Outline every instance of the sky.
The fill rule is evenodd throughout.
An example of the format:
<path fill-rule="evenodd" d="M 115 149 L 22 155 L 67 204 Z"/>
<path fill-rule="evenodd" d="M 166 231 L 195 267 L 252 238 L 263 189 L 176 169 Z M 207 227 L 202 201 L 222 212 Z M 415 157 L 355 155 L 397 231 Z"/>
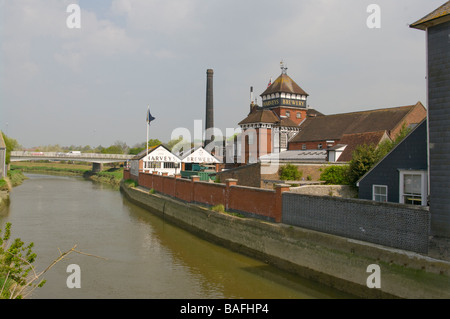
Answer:
<path fill-rule="evenodd" d="M 168 142 L 177 128 L 185 128 L 193 132 L 195 124 L 205 120 L 206 86 L 206 69 L 214 69 L 214 125 L 226 135 L 226 128 L 236 128 L 249 112 L 251 86 L 257 98 L 265 90 L 270 79 L 275 80 L 281 73 L 279 62 L 284 61 L 289 76 L 309 94 L 308 105 L 326 115 L 415 104 L 420 100 L 426 107 L 426 63 L 425 32 L 408 26 L 443 4 L 446 0 L 271 0 L 94 0 L 0 0 L 0 129 L 25 147 L 59 144 L 63 146 L 75 145 L 108 146 L 120 141 L 132 146 L 145 141 L 147 134 L 146 112 L 149 106 L 154 119 L 149 128 L 149 137 Z M 75 11 L 67 10 L 72 3 L 80 7 L 79 20 L 74 19 Z M 370 4 L 377 4 L 379 11 L 367 10 Z M 72 28 L 72 22 L 79 22 L 80 28 Z M 380 22 L 372 28 L 371 22 Z"/>

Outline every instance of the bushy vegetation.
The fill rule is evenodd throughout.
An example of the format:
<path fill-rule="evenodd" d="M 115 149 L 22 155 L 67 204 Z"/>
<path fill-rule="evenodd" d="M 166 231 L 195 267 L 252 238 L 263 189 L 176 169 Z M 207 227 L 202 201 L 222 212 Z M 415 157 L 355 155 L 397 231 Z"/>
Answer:
<path fill-rule="evenodd" d="M 350 161 L 348 166 L 331 166 L 325 169 L 320 176 L 320 180 L 324 181 L 328 184 L 339 184 L 356 186 L 357 181 L 373 167 L 377 163 L 384 157 L 399 143 L 407 136 L 410 131 L 404 124 L 401 130 L 395 140 L 386 140 L 378 145 L 360 145 L 356 147 L 352 154 L 352 160 Z"/>
<path fill-rule="evenodd" d="M 23 173 L 21 170 L 15 169 L 10 169 L 7 174 L 10 181 L 12 187 L 15 187 L 22 184 L 23 181 L 27 179 L 27 178 Z"/>
<path fill-rule="evenodd" d="M 302 172 L 298 171 L 297 166 L 291 164 L 287 164 L 282 166 L 279 168 L 279 178 L 282 180 L 300 180 L 302 177 Z"/>
<path fill-rule="evenodd" d="M 5 227 L 3 236 L 0 236 L 0 299 L 21 299 L 28 290 L 43 286 L 45 280 L 37 281 L 32 264 L 36 258 L 36 254 L 32 252 L 33 242 L 27 245 L 18 238 L 12 241 L 11 240 L 11 223 L 7 223 Z"/>
<path fill-rule="evenodd" d="M 345 185 L 350 184 L 349 177 L 349 166 L 347 165 L 331 165 L 333 166 L 326 167 L 322 172 L 320 176 L 320 180 L 325 182 L 325 184 L 340 185 Z"/>
<path fill-rule="evenodd" d="M 5 179 L 0 179 L 0 191 L 3 191 L 8 190 L 8 185 Z"/>

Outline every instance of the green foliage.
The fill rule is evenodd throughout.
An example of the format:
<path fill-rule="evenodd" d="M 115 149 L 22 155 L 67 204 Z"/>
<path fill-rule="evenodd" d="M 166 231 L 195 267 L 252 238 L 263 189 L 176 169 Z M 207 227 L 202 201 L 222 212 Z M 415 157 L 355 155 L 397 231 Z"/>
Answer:
<path fill-rule="evenodd" d="M 279 170 L 279 175 L 281 180 L 300 180 L 302 176 L 302 172 L 299 172 L 297 168 L 297 166 L 291 164 L 288 164 L 281 166 Z"/>
<path fill-rule="evenodd" d="M 18 172 L 22 170 L 29 172 L 37 171 L 38 172 L 54 172 L 69 173 L 78 175 L 82 175 L 91 170 L 87 168 L 86 169 L 76 168 L 59 167 L 41 166 L 36 166 L 16 165 L 12 165 L 11 167 L 11 171 L 16 171 Z"/>
<path fill-rule="evenodd" d="M 8 186 L 6 180 L 2 179 L 0 179 L 0 191 L 4 190 L 8 190 Z"/>
<path fill-rule="evenodd" d="M 381 159 L 381 152 L 373 145 L 368 145 L 364 144 L 357 147 L 356 148 L 352 155 L 352 159 L 349 164 L 349 182 L 353 185 L 367 172 Z"/>
<path fill-rule="evenodd" d="M 382 159 L 398 144 L 408 135 L 411 129 L 407 127 L 403 124 L 402 128 L 397 136 L 394 141 L 388 140 L 381 142 L 378 146 L 372 145 L 361 145 L 356 148 L 352 154 L 352 159 L 349 164 L 349 183 L 354 186 L 358 180 L 366 173 L 377 163 Z"/>
<path fill-rule="evenodd" d="M 27 178 L 23 173 L 21 170 L 15 169 L 10 169 L 7 174 L 13 188 L 14 187 L 15 187 L 22 184 L 23 181 L 27 179 Z"/>
<path fill-rule="evenodd" d="M 127 185 L 129 187 L 136 187 L 138 186 L 138 182 L 132 179 L 128 179 L 124 181 L 125 185 Z"/>
<path fill-rule="evenodd" d="M 8 164 L 10 163 L 10 152 L 16 149 L 20 146 L 18 142 L 14 139 L 7 136 L 2 131 L 2 135 L 6 145 L 6 157 L 5 161 L 7 165 Z"/>
<path fill-rule="evenodd" d="M 112 145 L 107 148 L 102 149 L 101 152 L 103 154 L 124 154 L 124 150 L 118 145 Z"/>
<path fill-rule="evenodd" d="M 146 148 L 142 147 L 132 147 L 134 148 L 130 148 L 128 152 L 128 154 L 132 155 L 136 155 L 138 154 Z"/>
<path fill-rule="evenodd" d="M 320 176 L 320 180 L 325 182 L 325 184 L 340 185 L 345 185 L 349 184 L 349 166 L 347 165 L 342 166 L 340 165 L 331 165 L 333 166 L 326 167 L 322 172 Z"/>
<path fill-rule="evenodd" d="M 216 205 L 212 207 L 211 206 L 211 210 L 218 212 L 224 213 L 225 212 L 225 208 L 223 204 L 220 204 Z"/>
<path fill-rule="evenodd" d="M 31 243 L 25 247 L 25 243 L 18 238 L 14 240 L 9 245 L 11 234 L 11 223 L 6 223 L 3 237 L 0 237 L 0 299 L 11 298 L 22 298 L 22 294 L 21 294 L 25 287 L 41 287 L 46 281 L 42 281 L 38 284 L 33 284 L 29 279 L 30 272 L 34 271 L 32 264 L 36 258 L 36 254 L 32 252 L 33 245 L 35 244 Z"/>
<path fill-rule="evenodd" d="M 163 143 L 160 140 L 156 139 L 150 139 L 148 142 L 148 146 L 149 148 L 160 145 Z"/>

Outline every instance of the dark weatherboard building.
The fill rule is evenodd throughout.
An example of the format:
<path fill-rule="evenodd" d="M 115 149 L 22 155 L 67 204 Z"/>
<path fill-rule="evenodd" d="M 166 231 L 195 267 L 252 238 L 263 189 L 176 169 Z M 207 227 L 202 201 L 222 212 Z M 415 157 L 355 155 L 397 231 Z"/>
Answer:
<path fill-rule="evenodd" d="M 428 199 L 428 176 L 427 172 L 428 168 L 427 155 L 427 121 L 425 120 L 411 132 L 390 152 L 358 181 L 358 186 L 359 198 L 383 202 L 393 202 L 407 204 L 426 206 Z"/>
<path fill-rule="evenodd" d="M 429 142 L 429 174 L 430 196 L 431 230 L 431 235 L 450 237 L 450 1 L 447 2 L 429 14 L 414 23 L 410 27 L 426 31 L 427 37 L 427 74 Z"/>

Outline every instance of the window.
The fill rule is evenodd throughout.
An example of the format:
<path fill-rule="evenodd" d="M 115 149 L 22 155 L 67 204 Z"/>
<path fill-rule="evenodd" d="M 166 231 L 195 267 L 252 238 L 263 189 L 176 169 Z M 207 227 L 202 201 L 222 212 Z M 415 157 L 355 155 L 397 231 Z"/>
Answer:
<path fill-rule="evenodd" d="M 297 118 L 301 118 L 301 112 L 297 112 L 296 115 Z"/>
<path fill-rule="evenodd" d="M 306 150 L 307 148 L 306 144 L 302 144 L 302 150 Z"/>
<path fill-rule="evenodd" d="M 374 201 L 383 202 L 387 202 L 388 187 L 385 185 L 373 185 L 373 194 L 372 198 Z"/>
<path fill-rule="evenodd" d="M 321 150 L 323 148 L 322 143 L 319 143 L 318 145 L 318 149 Z"/>
<path fill-rule="evenodd" d="M 177 168 L 179 167 L 178 163 L 170 162 L 164 162 L 164 168 Z"/>
<path fill-rule="evenodd" d="M 400 195 L 399 202 L 404 204 L 419 205 L 426 206 L 427 204 L 428 187 L 427 186 L 427 175 L 426 171 L 420 171 L 400 170 Z"/>
<path fill-rule="evenodd" d="M 156 168 L 161 168 L 161 164 L 163 163 L 160 162 L 151 162 L 150 165 L 150 167 L 155 169 Z"/>
<path fill-rule="evenodd" d="M 290 111 L 286 111 L 285 113 L 287 117 L 290 117 Z"/>

